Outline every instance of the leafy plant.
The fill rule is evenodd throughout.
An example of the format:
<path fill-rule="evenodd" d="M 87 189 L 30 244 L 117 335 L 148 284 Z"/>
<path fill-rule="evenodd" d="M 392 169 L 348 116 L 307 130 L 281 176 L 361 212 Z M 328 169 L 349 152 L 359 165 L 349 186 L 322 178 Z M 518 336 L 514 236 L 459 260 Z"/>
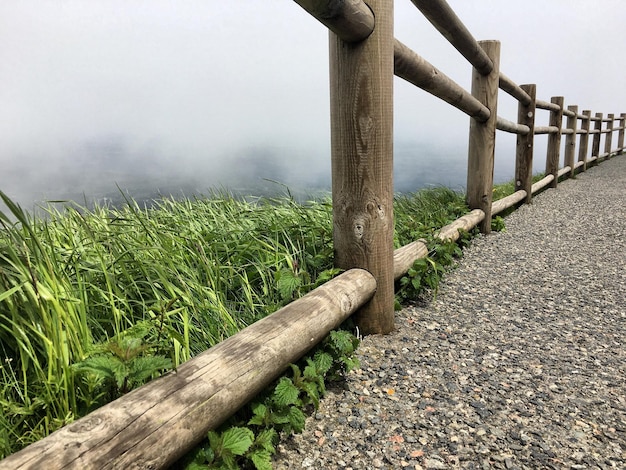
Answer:
<path fill-rule="evenodd" d="M 151 331 L 149 325 L 142 323 L 126 331 L 102 345 L 95 347 L 92 353 L 84 360 L 74 365 L 76 373 L 87 375 L 86 380 L 93 380 L 92 390 L 97 389 L 96 384 L 102 383 L 109 392 L 108 399 L 113 400 L 161 373 L 162 371 L 171 369 L 173 365 L 171 359 L 155 353 L 156 343 L 151 343 L 146 340 Z"/>
<path fill-rule="evenodd" d="M 405 276 L 399 279 L 399 286 L 396 293 L 396 303 L 397 307 L 402 301 L 423 297 L 427 293 L 431 293 L 435 298 L 438 291 L 438 286 L 444 274 L 454 262 L 455 258 L 462 256 L 462 246 L 467 243 L 469 235 L 466 231 L 459 236 L 460 243 L 446 241 L 445 242 L 437 238 L 431 238 L 429 245 L 431 246 L 428 256 L 416 260 Z"/>
<path fill-rule="evenodd" d="M 283 376 L 218 430 L 209 432 L 207 441 L 175 467 L 189 470 L 254 468 L 258 470 L 271 470 L 271 457 L 275 452 L 275 446 L 280 436 L 303 432 L 306 418 L 305 411 L 317 409 L 320 398 L 325 394 L 327 381 L 335 380 L 359 364 L 354 354 L 359 342 L 358 338 L 343 329 L 331 332 L 316 350 L 297 364 L 290 364 L 290 374 Z"/>
<path fill-rule="evenodd" d="M 142 206 L 126 196 L 124 205 L 86 208 L 73 203 L 46 206 L 43 218 L 30 215 L 0 192 L 9 214 L 0 213 L 0 381 L 0 459 L 35 441 L 165 369 L 170 359 L 173 368 L 336 275 L 339 271 L 333 267 L 332 210 L 329 198 L 300 204 L 290 196 L 275 198 L 237 198 L 225 192 L 214 192 L 205 197 L 177 199 L 167 198 Z M 462 194 L 442 187 L 395 198 L 396 243 L 397 247 L 426 236 L 466 212 Z M 314 387 L 308 383 L 314 367 L 305 362 L 299 365 L 302 377 L 290 376 L 297 388 L 308 387 L 299 398 L 315 407 Z M 347 357 L 339 369 L 327 371 L 332 375 L 351 365 Z M 132 328 L 149 329 L 145 337 Z"/>
<path fill-rule="evenodd" d="M 493 217 L 491 221 L 491 227 L 492 231 L 498 231 L 496 232 L 504 231 L 506 227 L 505 224 L 504 217 L 503 219 L 500 215 Z"/>

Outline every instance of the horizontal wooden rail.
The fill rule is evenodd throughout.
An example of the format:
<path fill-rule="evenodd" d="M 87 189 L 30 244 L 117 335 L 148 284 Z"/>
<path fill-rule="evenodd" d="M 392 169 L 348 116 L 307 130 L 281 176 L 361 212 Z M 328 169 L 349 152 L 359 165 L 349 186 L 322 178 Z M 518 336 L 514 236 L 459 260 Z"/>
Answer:
<path fill-rule="evenodd" d="M 481 209 L 475 209 L 453 222 L 447 225 L 440 230 L 437 237 L 444 241 L 457 241 L 460 235 L 460 230 L 467 231 L 471 230 L 484 220 L 485 214 Z"/>
<path fill-rule="evenodd" d="M 570 166 L 566 166 L 558 170 L 557 174 L 559 178 L 566 174 L 571 173 L 572 168 Z"/>
<path fill-rule="evenodd" d="M 420 239 L 395 250 L 394 253 L 394 278 L 396 281 L 408 272 L 415 262 L 417 260 L 428 256 L 429 251 L 425 240 Z M 475 209 L 449 224 L 444 227 L 438 232 L 437 237 L 444 241 L 456 241 L 460 236 L 460 230 L 469 231 L 477 225 L 484 219 L 485 215 L 483 211 L 479 209 Z"/>
<path fill-rule="evenodd" d="M 483 75 L 488 75 L 493 69 L 493 64 L 491 60 L 456 14 L 445 0 L 411 0 L 412 2 L 433 25 L 470 63 L 476 69 Z"/>
<path fill-rule="evenodd" d="M 346 0 L 340 1 L 318 0 L 293 0 L 333 32 L 345 42 L 356 42 L 364 40 L 373 32 L 375 25 L 375 20 L 374 15 L 370 8 L 361 0 Z"/>
<path fill-rule="evenodd" d="M 528 126 L 512 122 L 498 116 L 496 126 L 498 130 L 521 135 L 527 135 L 530 131 L 530 127 Z"/>
<path fill-rule="evenodd" d="M 370 299 L 376 290 L 376 282 L 370 273 L 360 268 L 347 271 L 304 296 L 181 365 L 176 370 L 129 393 L 22 450 L 0 461 L 0 470 L 33 469 L 119 469 L 130 468 L 155 469 L 168 467 L 206 436 L 207 431 L 216 428 L 287 369 L 290 363 L 295 362 Z"/>
<path fill-rule="evenodd" d="M 559 128 L 554 126 L 535 126 L 534 131 L 534 135 L 541 134 L 554 134 L 559 132 Z"/>
<path fill-rule="evenodd" d="M 485 122 L 490 116 L 490 110 L 467 91 L 399 40 L 395 39 L 394 44 L 394 74 L 399 77 L 439 98 L 481 122 Z M 507 120 L 498 116 L 497 121 L 497 129 L 507 132 L 524 135 L 530 133 L 530 128 Z M 520 99 L 530 98 L 527 93 L 509 79 L 505 78 L 506 87 Z M 500 74 L 500 87 L 503 82 L 503 75 Z"/>
<path fill-rule="evenodd" d="M 525 92 L 522 88 L 509 78 L 500 71 L 499 82 L 499 87 L 504 91 L 510 95 L 515 98 L 520 102 L 525 105 L 529 105 L 531 102 L 531 98 L 529 94 Z"/>
<path fill-rule="evenodd" d="M 526 199 L 527 195 L 526 190 L 519 190 L 515 192 L 515 193 L 493 202 L 492 207 L 492 215 L 495 215 L 513 206 Z"/>
<path fill-rule="evenodd" d="M 546 176 L 532 185 L 531 190 L 532 194 L 534 194 L 538 192 L 553 182 L 554 178 L 554 176 L 550 174 Z"/>
<path fill-rule="evenodd" d="M 486 121 L 490 115 L 490 110 L 463 88 L 397 39 L 394 42 L 394 74 L 454 106 L 474 118 L 482 122 Z"/>
<path fill-rule="evenodd" d="M 536 100 L 536 107 L 542 109 L 552 111 L 559 111 L 560 107 L 556 104 L 540 100 Z"/>
<path fill-rule="evenodd" d="M 408 271 L 415 261 L 430 254 L 425 240 L 419 240 L 393 251 L 392 116 L 392 64 L 395 74 L 471 116 L 468 162 L 468 201 L 475 209 L 439 230 L 437 238 L 456 242 L 462 230 L 468 231 L 479 225 L 484 234 L 489 232 L 491 217 L 521 202 L 550 185 L 556 187 L 559 178 L 624 150 L 626 114 L 591 117 L 591 110 L 578 114 L 575 105 L 563 110 L 564 97 L 554 97 L 552 103 L 536 100 L 535 84 L 519 86 L 499 71 L 500 44 L 497 40 L 478 43 L 445 0 L 412 0 L 419 10 L 473 66 L 471 94 L 402 43 L 393 39 L 392 2 L 381 0 L 299 0 L 293 0 L 333 32 L 330 43 L 332 177 L 335 262 L 346 271 L 311 292 L 179 366 L 176 370 L 139 388 L 0 461 L 0 470 L 167 468 L 265 388 L 353 313 L 361 332 L 387 333 L 393 329 L 393 283 Z M 516 189 L 524 180 L 523 189 L 492 203 L 495 128 L 518 134 L 516 165 Z M 549 134 L 546 177 L 531 185 L 532 158 L 535 134 Z M 498 87 L 519 101 L 518 124 L 496 116 Z M 535 108 L 551 111 L 550 126 L 535 126 Z M 567 135 L 565 166 L 558 170 L 561 135 Z M 578 162 L 574 162 L 575 136 L 581 134 Z M 617 150 L 611 148 L 612 134 L 619 131 Z M 589 135 L 593 137 L 591 156 L 587 157 Z M 601 135 L 606 133 L 604 150 L 600 152 Z M 561 129 L 563 115 L 569 119 L 565 129 Z M 357 265 L 368 269 L 347 269 Z M 583 120 L 579 130 L 576 119 Z"/>
<path fill-rule="evenodd" d="M 425 240 L 417 240 L 394 251 L 394 279 L 397 280 L 407 273 L 416 260 L 428 256 L 429 251 Z M 437 235 L 441 240 L 450 241 L 457 241 L 460 235 L 460 230 L 468 231 L 475 227 L 484 219 L 485 215 L 483 211 L 479 209 L 474 210 L 441 229 Z M 527 198 L 527 194 L 525 190 L 518 190 L 515 193 L 493 202 L 491 211 L 492 217 L 518 204 Z M 549 185 L 554 180 L 554 176 L 550 174 L 532 185 L 531 190 L 533 194 L 537 193 Z M 558 177 L 561 177 L 571 172 L 571 167 L 565 166 L 558 171 Z M 585 162 L 580 161 L 575 164 L 574 168 L 576 169 L 584 165 Z"/>
<path fill-rule="evenodd" d="M 426 257 L 428 255 L 429 251 L 425 240 L 420 239 L 395 250 L 394 253 L 394 279 L 396 281 L 406 274 L 411 267 L 412 267 L 416 260 Z"/>

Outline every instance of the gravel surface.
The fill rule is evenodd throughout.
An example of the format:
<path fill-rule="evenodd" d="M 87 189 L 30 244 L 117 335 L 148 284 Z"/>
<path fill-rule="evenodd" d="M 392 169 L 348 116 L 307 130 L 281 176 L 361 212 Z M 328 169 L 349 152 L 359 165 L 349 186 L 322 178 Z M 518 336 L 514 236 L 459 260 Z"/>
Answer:
<path fill-rule="evenodd" d="M 366 337 L 358 350 L 361 368 L 349 374 L 344 385 L 328 392 L 316 414 L 308 419 L 305 432 L 280 444 L 274 463 L 275 469 L 445 469 L 626 468 L 626 274 L 626 156 L 618 156 L 538 195 L 531 206 L 524 206 L 506 218 L 506 231 L 475 239 L 456 268 L 442 282 L 436 300 L 427 305 L 413 304 L 397 313 L 396 332 Z"/>

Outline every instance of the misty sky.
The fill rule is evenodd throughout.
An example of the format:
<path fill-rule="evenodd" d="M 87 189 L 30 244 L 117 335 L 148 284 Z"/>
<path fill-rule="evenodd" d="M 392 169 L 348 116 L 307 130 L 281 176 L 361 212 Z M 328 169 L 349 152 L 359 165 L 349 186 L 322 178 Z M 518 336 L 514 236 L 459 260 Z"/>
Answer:
<path fill-rule="evenodd" d="M 0 189 L 26 205 L 35 199 L 73 197 L 75 193 L 98 193 L 119 185 L 145 184 L 155 189 L 186 181 L 200 191 L 222 184 L 236 185 L 245 178 L 274 178 L 294 185 L 322 185 L 330 179 L 330 151 L 327 30 L 291 0 L 194 0 L 179 2 L 160 0 L 2 0 L 0 10 Z M 626 112 L 625 48 L 626 3 L 622 0 L 527 0 L 520 2 L 497 0 L 449 0 L 454 9 L 477 39 L 499 39 L 502 43 L 501 71 L 518 83 L 537 83 L 538 98 L 548 102 L 553 95 L 565 95 L 565 103 L 604 114 Z M 395 180 L 400 184 L 414 171 L 425 183 L 463 185 L 469 120 L 464 114 L 396 77 L 394 84 L 396 167 L 402 170 Z M 409 0 L 395 1 L 395 36 L 459 83 L 469 89 L 471 66 L 436 32 Z M 515 135 L 498 133 L 496 179 L 511 179 L 513 170 Z M 516 103 L 502 92 L 498 114 L 516 121 Z M 543 170 L 545 148 L 539 143 L 535 168 Z M 537 125 L 547 125 L 548 113 L 539 111 Z"/>

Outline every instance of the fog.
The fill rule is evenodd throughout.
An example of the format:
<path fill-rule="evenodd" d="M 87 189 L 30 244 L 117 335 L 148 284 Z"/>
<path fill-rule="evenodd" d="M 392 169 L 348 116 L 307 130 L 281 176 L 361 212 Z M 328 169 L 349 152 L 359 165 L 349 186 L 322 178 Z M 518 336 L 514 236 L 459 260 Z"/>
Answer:
<path fill-rule="evenodd" d="M 330 148 L 328 70 L 328 32 L 293 1 L 230 0 L 169 1 L 73 0 L 21 0 L 0 2 L 0 189 L 27 208 L 43 200 L 73 199 L 80 201 L 113 197 L 121 188 L 138 198 L 170 193 L 189 195 L 223 187 L 254 191 L 286 185 L 297 191 L 313 191 L 330 187 Z M 494 0 L 456 1 L 449 2 L 477 39 L 499 39 L 502 43 L 501 70 L 518 83 L 536 83 L 540 100 L 563 94 L 566 103 L 605 113 L 626 111 L 623 58 L 626 4 L 619 0 L 580 1 L 568 0 L 505 2 Z M 397 78 L 394 83 L 395 190 L 404 191 L 437 184 L 464 187 L 469 117 Z M 466 88 L 470 87 L 471 67 L 423 17 L 410 1 L 395 1 L 395 36 Z M 502 181 L 513 177 L 515 136 L 498 133 L 496 156 L 496 180 Z M 516 120 L 516 102 L 502 93 L 498 113 L 509 120 Z M 545 147 L 537 146 L 536 171 L 543 170 Z M 548 115 L 538 114 L 538 124 L 547 125 Z"/>

